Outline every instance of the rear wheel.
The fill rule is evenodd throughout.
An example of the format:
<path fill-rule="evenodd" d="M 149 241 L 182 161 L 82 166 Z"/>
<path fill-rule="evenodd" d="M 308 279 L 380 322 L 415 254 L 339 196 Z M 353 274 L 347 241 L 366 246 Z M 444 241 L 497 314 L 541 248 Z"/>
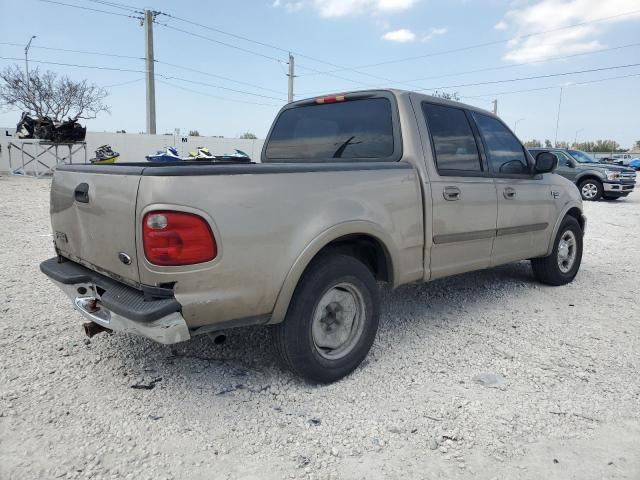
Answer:
<path fill-rule="evenodd" d="M 555 286 L 564 285 L 571 282 L 575 277 L 580 267 L 583 248 L 583 233 L 579 223 L 573 216 L 568 216 L 562 221 L 554 242 L 554 248 L 549 256 L 539 258 L 535 258 L 531 260 L 533 272 L 536 279 L 542 283 Z"/>
<path fill-rule="evenodd" d="M 361 262 L 353 257 L 341 254 L 327 254 L 315 260 L 303 275 L 293 297 L 284 322 L 273 327 L 274 344 L 284 364 L 296 374 L 311 382 L 328 383 L 338 380 L 353 371 L 367 355 L 376 335 L 379 318 L 379 293 L 377 284 L 370 270 Z"/>
<path fill-rule="evenodd" d="M 579 184 L 579 189 L 583 200 L 592 201 L 598 200 L 602 197 L 603 193 L 603 187 L 602 183 L 597 180 L 593 179 L 586 179 Z"/>

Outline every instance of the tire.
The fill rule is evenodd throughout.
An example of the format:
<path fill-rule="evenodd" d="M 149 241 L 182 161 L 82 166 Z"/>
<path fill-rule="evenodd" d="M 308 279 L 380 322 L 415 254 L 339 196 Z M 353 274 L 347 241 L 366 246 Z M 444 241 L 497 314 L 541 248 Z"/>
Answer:
<path fill-rule="evenodd" d="M 602 197 L 603 193 L 603 186 L 601 182 L 597 180 L 593 179 L 587 179 L 580 182 L 578 187 L 581 195 L 582 199 L 586 201 L 594 201 L 598 200 Z"/>
<path fill-rule="evenodd" d="M 583 249 L 583 232 L 577 220 L 571 216 L 566 216 L 562 222 L 554 241 L 554 246 L 552 252 L 549 256 L 531 259 L 532 268 L 535 278 L 540 282 L 548 285 L 557 286 L 568 284 L 574 279 L 580 267 Z M 573 249 L 566 246 L 573 240 Z M 561 248 L 561 240 L 564 244 Z"/>
<path fill-rule="evenodd" d="M 372 272 L 363 263 L 351 256 L 330 252 L 313 261 L 304 273 L 296 289 L 283 322 L 273 326 L 272 332 L 275 348 L 285 366 L 294 373 L 308 381 L 316 383 L 329 383 L 339 380 L 353 371 L 367 355 L 374 341 L 379 321 L 379 290 Z"/>

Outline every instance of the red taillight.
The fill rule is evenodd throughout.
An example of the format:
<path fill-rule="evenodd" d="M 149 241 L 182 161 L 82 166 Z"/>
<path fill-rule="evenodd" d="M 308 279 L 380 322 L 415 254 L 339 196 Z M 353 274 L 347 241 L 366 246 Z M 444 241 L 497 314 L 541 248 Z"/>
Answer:
<path fill-rule="evenodd" d="M 153 211 L 145 214 L 143 221 L 143 242 L 145 255 L 148 261 L 156 265 L 169 266 L 174 266 L 195 264 L 213 260 L 217 254 L 217 246 L 212 232 L 208 224 L 202 217 L 190 213 L 171 211 Z"/>
<path fill-rule="evenodd" d="M 323 97 L 316 98 L 315 102 L 318 104 L 327 104 L 345 101 L 346 99 L 345 95 L 343 94 L 339 95 Z"/>

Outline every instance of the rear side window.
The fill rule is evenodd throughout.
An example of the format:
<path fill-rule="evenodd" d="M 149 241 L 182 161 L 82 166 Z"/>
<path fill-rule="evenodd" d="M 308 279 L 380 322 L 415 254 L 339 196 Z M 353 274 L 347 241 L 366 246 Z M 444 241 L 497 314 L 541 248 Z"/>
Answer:
<path fill-rule="evenodd" d="M 482 171 L 480 158 L 474 135 L 464 110 L 457 108 L 423 102 L 422 107 L 429 129 L 434 147 L 437 168 L 441 174 L 455 175 L 464 172 L 478 172 Z"/>
<path fill-rule="evenodd" d="M 394 152 L 394 140 L 391 102 L 386 98 L 368 98 L 328 104 L 300 106 L 283 111 L 276 121 L 268 141 L 265 153 L 266 161 L 332 162 L 366 160 L 392 160 Z"/>
<path fill-rule="evenodd" d="M 499 120 L 482 114 L 474 113 L 476 123 L 485 143 L 490 164 L 494 173 L 501 174 L 530 174 L 529 166 L 522 146 L 518 140 Z"/>

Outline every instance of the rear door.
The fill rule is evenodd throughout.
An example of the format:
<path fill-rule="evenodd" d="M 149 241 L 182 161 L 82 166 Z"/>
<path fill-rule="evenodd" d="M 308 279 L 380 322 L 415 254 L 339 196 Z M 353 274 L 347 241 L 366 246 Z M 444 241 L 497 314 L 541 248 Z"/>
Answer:
<path fill-rule="evenodd" d="M 421 102 L 421 113 L 428 131 L 424 138 L 430 143 L 425 151 L 432 160 L 427 162 L 433 207 L 432 216 L 431 279 L 488 267 L 489 265 L 497 218 L 497 205 L 495 184 L 480 153 L 480 149 L 473 131 L 469 115 L 464 109 L 445 104 Z"/>
<path fill-rule="evenodd" d="M 136 252 L 136 200 L 141 168 L 121 166 L 117 168 L 119 174 L 97 173 L 103 171 L 100 166 L 64 166 L 57 169 L 54 175 L 51 191 L 51 216 L 54 241 L 58 250 L 63 256 L 96 270 L 130 284 L 139 283 L 139 276 Z M 110 171 L 116 170 L 111 166 Z"/>
<path fill-rule="evenodd" d="M 497 190 L 497 229 L 491 264 L 496 265 L 522 259 L 530 258 L 544 253 L 547 249 L 549 237 L 554 226 L 555 211 L 555 203 L 550 186 L 543 175 L 533 174 L 531 161 L 523 146 L 511 131 L 496 117 L 475 112 L 473 116 L 479 130 Z"/>

